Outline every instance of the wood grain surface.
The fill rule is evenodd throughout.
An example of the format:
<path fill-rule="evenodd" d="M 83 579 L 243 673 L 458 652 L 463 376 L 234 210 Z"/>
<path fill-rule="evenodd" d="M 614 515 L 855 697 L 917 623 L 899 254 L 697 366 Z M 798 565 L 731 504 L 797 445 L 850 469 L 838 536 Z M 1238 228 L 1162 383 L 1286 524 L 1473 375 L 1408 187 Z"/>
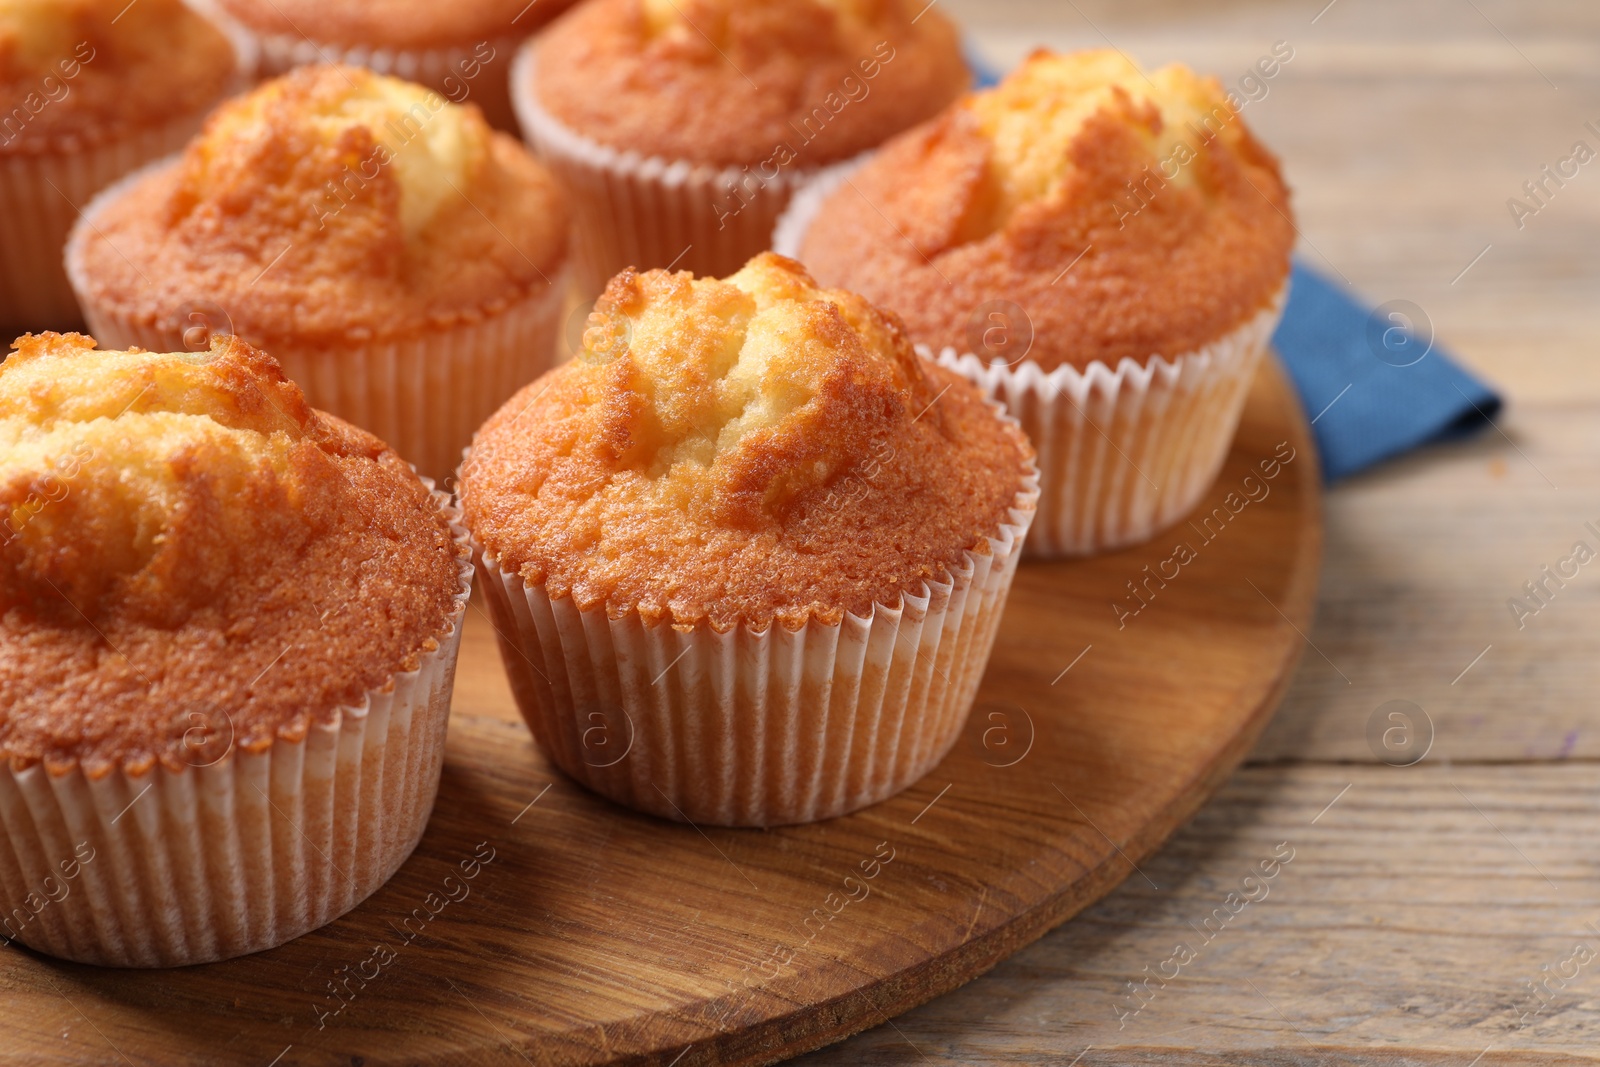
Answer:
<path fill-rule="evenodd" d="M 1186 819 L 1238 765 L 1281 698 L 1304 647 L 1320 557 L 1320 479 L 1306 424 L 1276 362 L 1268 360 L 1256 380 L 1237 442 L 1205 508 L 1224 506 L 1234 514 L 1210 533 L 1185 530 L 1145 548 L 1089 561 L 1023 566 L 970 724 L 952 754 L 907 793 L 844 819 L 768 831 L 703 829 L 630 814 L 555 773 L 517 717 L 481 606 L 470 615 L 439 803 L 418 852 L 385 888 L 337 922 L 271 952 L 206 966 L 146 973 L 79 966 L 15 950 L 0 951 L 1 1063 L 324 1064 L 732 1064 L 773 1062 L 878 1024 L 981 973 L 1123 882 Z M 1143 577 L 1182 540 L 1195 554 L 1166 582 Z M 1261 886 L 1287 882 L 1293 844 L 1254 871 Z M 1120 622 L 1113 608 L 1133 581 L 1148 603 Z"/>
<path fill-rule="evenodd" d="M 1600 166 L 1590 163 L 1519 231 L 1505 202 L 1569 149 L 1600 116 L 1600 6 L 1580 0 L 1293 0 L 941 0 L 941 7 L 972 26 L 986 57 L 1006 67 L 1039 42 L 1058 47 L 1118 46 L 1148 64 L 1180 59 L 1231 80 L 1280 39 L 1296 53 L 1246 118 L 1285 163 L 1303 236 L 1299 254 L 1370 303 L 1405 297 L 1426 309 L 1444 346 L 1497 384 L 1509 402 L 1496 431 L 1419 453 L 1333 487 L 1328 496 L 1324 571 L 1310 652 L 1248 766 L 1145 867 L 1161 891 L 1137 879 L 976 982 L 873 1031 L 799 1061 L 807 1067 L 1037 1063 L 1179 1067 L 1218 1064 L 1482 1067 L 1600 1062 L 1600 978 L 1590 963 L 1541 1000 L 1528 987 L 1566 966 L 1578 941 L 1600 948 L 1600 879 L 1596 846 L 1600 738 L 1599 573 L 1588 568 L 1520 631 L 1506 601 L 1565 553 L 1600 511 Z M 1122 1029 L 1113 1010 L 1127 983 L 1167 958 L 1186 925 L 1206 915 L 1246 868 L 1287 838 L 1300 850 L 1278 887 Z M 1369 720 L 1385 702 L 1413 701 L 1431 721 L 1432 751 L 1413 767 L 1384 766 L 1366 739 Z M 1348 784 L 1351 790 L 1313 827 L 1309 821 Z"/>

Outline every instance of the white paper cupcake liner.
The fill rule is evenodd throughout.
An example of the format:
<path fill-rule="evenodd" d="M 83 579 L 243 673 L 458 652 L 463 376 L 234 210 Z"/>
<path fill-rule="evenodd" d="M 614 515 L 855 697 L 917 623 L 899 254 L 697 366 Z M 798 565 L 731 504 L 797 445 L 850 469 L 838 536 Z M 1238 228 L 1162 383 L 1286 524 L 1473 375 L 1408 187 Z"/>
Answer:
<path fill-rule="evenodd" d="M 21 332 L 74 329 L 82 322 L 79 306 L 62 266 L 62 249 L 80 213 L 97 193 L 126 174 L 180 149 L 201 128 L 207 112 L 203 110 L 181 115 L 116 136 L 73 139 L 47 151 L 0 152 L 0 330 L 6 331 L 5 343 Z M 234 38 L 239 67 L 235 78 L 215 102 L 242 89 L 253 77 L 257 54 L 246 42 Z"/>
<path fill-rule="evenodd" d="M 256 34 L 261 56 L 261 75 L 264 79 L 278 76 L 298 67 L 328 62 L 364 67 L 376 72 L 426 86 L 455 104 L 476 104 L 493 127 L 516 133 L 516 118 L 510 100 L 508 71 L 524 34 L 495 37 L 468 45 L 456 45 L 431 49 L 403 49 L 314 42 L 296 34 Z M 476 76 L 468 76 L 476 68 Z"/>
<path fill-rule="evenodd" d="M 1263 311 L 1217 342 L 1170 360 L 1157 356 L 1143 362 L 1123 358 L 1114 369 L 1096 360 L 1083 371 L 1069 365 L 1047 372 L 1027 360 L 1011 367 L 945 348 L 936 361 L 964 375 L 1016 417 L 1038 451 L 1041 481 L 1039 514 L 1024 550 L 1028 559 L 1085 556 L 1143 543 L 1178 522 L 1195 507 L 1214 482 L 1230 449 L 1255 372 L 1281 315 L 1286 289 Z M 925 346 L 917 346 L 924 358 L 932 355 Z"/>
<path fill-rule="evenodd" d="M 554 365 L 567 289 L 566 269 L 521 300 L 450 327 L 419 330 L 417 334 L 364 344 L 300 346 L 287 341 L 240 334 L 278 360 L 286 376 L 300 386 L 310 404 L 374 433 L 427 476 L 442 484 L 453 472 L 477 428 L 523 386 Z M 197 319 L 185 322 L 186 308 L 164 309 L 152 322 L 94 302 L 82 250 L 95 233 L 95 216 L 132 184 L 175 161 L 163 160 L 116 183 L 92 201 L 68 243 L 65 262 L 91 334 L 104 349 L 137 346 L 154 351 L 206 350 L 205 330 L 231 333 L 234 326 L 226 308 L 195 301 Z M 200 335 L 189 334 L 199 322 Z"/>
<path fill-rule="evenodd" d="M 968 551 L 946 582 L 926 584 L 921 593 L 831 626 L 814 620 L 795 632 L 776 624 L 760 632 L 741 626 L 721 634 L 704 621 L 690 628 L 646 624 L 635 609 L 614 620 L 603 607 L 583 610 L 500 568 L 478 548 L 486 591 L 514 695 L 539 745 L 563 771 L 592 790 L 631 808 L 678 821 L 727 826 L 770 826 L 814 821 L 845 814 L 884 799 L 916 782 L 945 756 L 964 724 L 987 663 L 1037 499 L 1037 481 L 1031 465 L 1005 522 L 988 541 L 989 554 Z"/>
<path fill-rule="evenodd" d="M 782 168 L 774 178 L 763 182 L 743 167 L 716 167 L 615 149 L 595 141 L 566 126 L 540 106 L 534 92 L 538 38 L 525 42 L 512 68 L 511 95 L 525 138 L 563 183 L 573 203 L 581 267 L 579 279 L 586 297 L 599 293 L 611 277 L 626 267 L 687 269 L 699 276 L 723 277 L 740 269 L 751 257 L 769 248 L 772 229 L 793 195 L 817 173 L 816 168 Z"/>
<path fill-rule="evenodd" d="M 382 887 L 414 850 L 428 822 L 440 778 L 457 655 L 474 569 L 463 557 L 454 608 L 434 650 L 423 653 L 417 670 L 397 674 L 355 706 L 339 708 L 331 723 L 314 722 L 301 741 L 276 740 L 260 753 L 234 749 L 208 765 L 132 773 L 120 768 L 97 776 L 76 765 L 63 772 L 38 764 L 23 770 L 0 766 L 0 935 L 56 957 L 100 965 L 131 967 L 178 966 L 220 960 L 269 949 L 333 921 Z M 462 547 L 468 538 L 446 494 L 434 493 Z"/>
<path fill-rule="evenodd" d="M 776 220 L 771 237 L 771 249 L 790 258 L 802 261 L 801 250 L 805 236 L 811 223 L 829 197 L 847 182 L 851 175 L 869 162 L 875 152 L 869 152 L 813 172 L 802 186 L 796 190 L 789 203 Z"/>
<path fill-rule="evenodd" d="M 1048 372 L 1029 360 L 1010 366 L 947 348 L 936 354 L 919 344 L 918 353 L 960 373 L 1016 417 L 1038 452 L 1041 493 L 1039 512 L 1024 549 L 1025 559 L 1092 555 L 1143 543 L 1181 520 L 1213 485 L 1231 445 L 1258 363 L 1269 345 L 1287 297 L 1287 282 L 1267 307 L 1232 332 L 1194 352 L 1167 358 L 1157 355 L 1140 362 L 1125 358 L 1114 369 L 1097 360 L 1081 370 L 1069 364 Z M 774 230 L 773 245 L 780 253 L 798 258 L 806 232 L 825 201 L 863 161 L 857 160 L 826 170 L 798 194 Z"/>

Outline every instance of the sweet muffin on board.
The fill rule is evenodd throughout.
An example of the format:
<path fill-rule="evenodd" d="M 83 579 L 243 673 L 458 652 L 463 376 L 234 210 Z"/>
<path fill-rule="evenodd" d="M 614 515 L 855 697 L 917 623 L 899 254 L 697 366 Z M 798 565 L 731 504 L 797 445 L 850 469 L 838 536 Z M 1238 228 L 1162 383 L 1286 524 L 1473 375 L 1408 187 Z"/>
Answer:
<path fill-rule="evenodd" d="M 1255 140 L 1217 82 L 1174 65 L 1146 74 L 1110 50 L 1066 55 L 1037 53 L 994 90 L 969 96 L 935 120 L 900 137 L 849 177 L 809 189 L 779 226 L 777 248 L 800 256 L 824 283 L 854 289 L 900 313 L 915 339 L 1008 406 L 1038 447 L 1043 495 L 1027 552 L 1042 556 L 1089 554 L 1144 541 L 1186 514 L 1212 484 L 1230 446 L 1249 386 L 1284 304 L 1295 235 L 1287 190 L 1275 159 Z"/>
<path fill-rule="evenodd" d="M 0 368 L 0 900 L 0 934 L 55 956 L 96 964 L 141 967 L 203 963 L 270 948 L 343 915 L 385 882 L 413 850 L 428 819 L 440 774 L 457 648 L 473 570 L 458 513 L 377 438 L 311 409 L 271 359 L 236 339 L 218 339 L 205 354 L 101 351 L 79 334 L 26 336 Z"/>
<path fill-rule="evenodd" d="M 207 0 L 258 43 L 264 75 L 276 76 L 298 66 L 335 62 L 361 66 L 427 86 L 457 104 L 475 103 L 496 129 L 516 129 L 509 96 L 509 71 L 518 44 L 572 4 L 573 0 L 293 0 Z"/>
<path fill-rule="evenodd" d="M 849 159 L 936 113 L 968 87 L 969 76 L 954 26 L 924 0 L 776 0 L 755 4 L 731 0 L 589 0 L 525 45 L 513 73 L 512 94 L 525 134 L 574 195 L 584 271 L 581 280 L 592 296 L 621 268 L 683 268 L 702 275 L 730 274 L 769 244 L 772 227 L 796 187 L 819 167 Z"/>
<path fill-rule="evenodd" d="M 27 330 L 74 326 L 82 320 L 61 265 L 61 248 L 79 211 L 96 192 L 125 173 L 179 148 L 199 127 L 206 111 L 253 76 L 253 59 L 215 25 L 175 0 L 20 0 L 0 3 L 0 113 L 0 327 L 7 339 Z"/>
<path fill-rule="evenodd" d="M 455 469 L 474 429 L 508 397 L 551 364 L 562 305 L 569 224 L 562 194 L 549 175 L 513 137 L 490 130 L 475 109 L 457 107 L 429 90 L 356 67 L 303 67 L 221 107 L 183 154 L 131 176 L 97 197 L 71 235 L 66 264 L 92 330 L 105 344 L 168 350 L 205 347 L 207 332 L 232 332 L 270 353 L 316 406 L 375 433 L 426 474 L 440 480 Z"/>
<path fill-rule="evenodd" d="M 896 320 L 851 293 L 818 289 L 800 265 L 767 252 L 725 281 L 683 273 L 625 271 L 612 280 L 590 321 L 583 354 L 529 386 L 482 428 L 461 471 L 461 495 L 516 698 L 540 745 L 568 775 L 622 804 L 669 818 L 721 825 L 773 825 L 829 818 L 883 799 L 917 780 L 943 757 L 965 721 L 990 652 L 1037 494 L 1032 450 L 1016 425 L 957 374 L 916 357 Z"/>

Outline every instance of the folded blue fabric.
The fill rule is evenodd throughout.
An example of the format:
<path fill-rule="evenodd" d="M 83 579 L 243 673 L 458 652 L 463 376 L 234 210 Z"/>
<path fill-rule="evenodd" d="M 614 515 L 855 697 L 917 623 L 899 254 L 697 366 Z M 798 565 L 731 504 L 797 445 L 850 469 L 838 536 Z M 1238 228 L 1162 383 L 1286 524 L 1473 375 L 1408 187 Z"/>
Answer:
<path fill-rule="evenodd" d="M 978 89 L 989 88 L 998 84 L 1000 80 L 1000 74 L 980 57 L 974 49 L 969 46 L 966 50 L 966 60 L 973 77 L 973 88 Z"/>
<path fill-rule="evenodd" d="M 1461 368 L 1434 341 L 1432 327 L 1422 309 L 1406 301 L 1392 301 L 1372 310 L 1348 296 L 1343 287 L 1297 261 L 1293 269 L 1289 302 L 1273 341 L 1297 390 L 1318 443 L 1325 479 L 1330 482 L 1422 445 L 1471 433 L 1487 425 L 1503 404 L 1492 388 Z"/>

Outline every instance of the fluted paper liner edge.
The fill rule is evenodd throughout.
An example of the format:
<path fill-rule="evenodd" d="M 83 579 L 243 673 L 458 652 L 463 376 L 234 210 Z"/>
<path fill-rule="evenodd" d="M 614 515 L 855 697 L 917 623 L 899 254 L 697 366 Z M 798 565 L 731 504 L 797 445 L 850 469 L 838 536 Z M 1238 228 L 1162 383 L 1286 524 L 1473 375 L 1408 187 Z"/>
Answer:
<path fill-rule="evenodd" d="M 740 167 L 720 167 L 640 154 L 601 144 L 568 127 L 542 107 L 533 92 L 538 37 L 525 42 L 512 68 L 512 100 L 525 136 L 544 162 L 559 176 L 573 201 L 581 267 L 579 279 L 586 297 L 595 297 L 614 274 L 627 267 L 684 269 L 701 276 L 726 277 L 769 246 L 773 227 L 795 193 L 820 172 L 817 167 L 780 169 L 774 177 L 765 180 Z"/>
<path fill-rule="evenodd" d="M 916 782 L 945 756 L 964 724 L 988 661 L 1038 495 L 1036 471 L 1030 462 L 1006 520 L 987 541 L 987 555 L 969 549 L 944 582 L 925 584 L 921 594 L 830 625 L 814 620 L 795 631 L 775 624 L 760 632 L 741 625 L 721 634 L 704 621 L 692 627 L 646 624 L 635 609 L 612 619 L 604 606 L 583 610 L 502 569 L 474 542 L 515 700 L 541 748 L 563 771 L 592 790 L 631 808 L 678 821 L 730 826 L 771 826 L 829 819 L 883 800 Z"/>

